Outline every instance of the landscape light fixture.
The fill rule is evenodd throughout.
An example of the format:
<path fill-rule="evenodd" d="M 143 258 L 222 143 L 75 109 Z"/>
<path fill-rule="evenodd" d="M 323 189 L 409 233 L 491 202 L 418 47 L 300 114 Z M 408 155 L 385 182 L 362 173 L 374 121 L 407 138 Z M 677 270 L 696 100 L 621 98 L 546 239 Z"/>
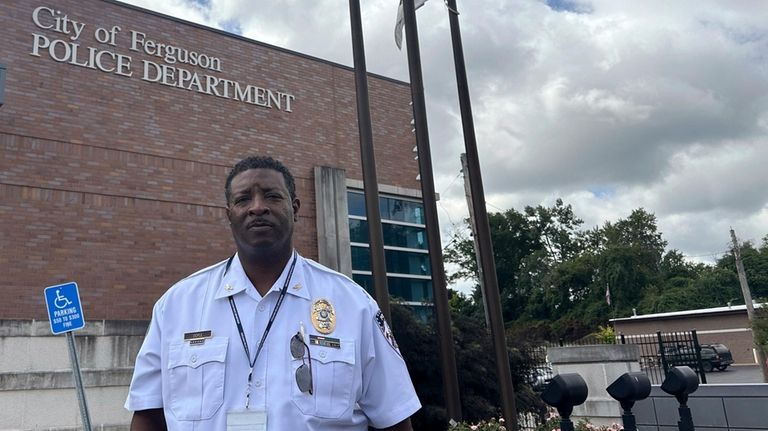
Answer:
<path fill-rule="evenodd" d="M 541 395 L 541 399 L 547 404 L 556 408 L 561 418 L 561 425 L 560 429 L 563 431 L 574 431 L 573 423 L 570 419 L 574 406 L 584 403 L 587 398 L 588 392 L 588 388 L 586 383 L 580 375 L 576 373 L 568 373 L 555 376 L 549 383 Z"/>
<path fill-rule="evenodd" d="M 678 410 L 680 418 L 678 422 L 678 427 L 680 431 L 694 431 L 694 426 L 690 409 L 687 405 L 688 396 L 699 388 L 699 380 L 697 375 L 689 366 L 677 366 L 671 368 L 661 386 L 663 391 L 676 397 L 680 405 Z"/>
<path fill-rule="evenodd" d="M 606 389 L 609 395 L 618 401 L 623 408 L 622 419 L 625 431 L 636 431 L 637 429 L 635 417 L 631 410 L 636 401 L 645 399 L 650 395 L 651 387 L 651 383 L 646 373 L 640 372 L 629 372 L 623 374 L 610 385 Z"/>

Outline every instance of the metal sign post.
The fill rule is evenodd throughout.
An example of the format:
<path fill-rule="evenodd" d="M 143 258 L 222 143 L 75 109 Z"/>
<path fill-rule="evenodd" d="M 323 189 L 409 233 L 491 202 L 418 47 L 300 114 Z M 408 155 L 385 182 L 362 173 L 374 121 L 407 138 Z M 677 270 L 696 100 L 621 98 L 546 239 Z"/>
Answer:
<path fill-rule="evenodd" d="M 44 292 L 52 334 L 56 335 L 62 333 L 66 333 L 69 354 L 73 372 L 73 379 L 75 383 L 84 431 L 92 431 L 91 425 L 76 348 L 72 331 L 80 329 L 85 326 L 77 283 L 72 282 L 45 288 Z"/>

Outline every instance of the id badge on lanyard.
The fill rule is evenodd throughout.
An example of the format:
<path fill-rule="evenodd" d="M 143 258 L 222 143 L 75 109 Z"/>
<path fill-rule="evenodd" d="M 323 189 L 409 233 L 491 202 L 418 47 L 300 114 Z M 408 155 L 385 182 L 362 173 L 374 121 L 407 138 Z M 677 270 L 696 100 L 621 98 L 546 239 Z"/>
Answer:
<path fill-rule="evenodd" d="M 231 411 L 227 413 L 227 431 L 267 431 L 267 415 L 265 410 L 242 410 L 240 411 Z"/>

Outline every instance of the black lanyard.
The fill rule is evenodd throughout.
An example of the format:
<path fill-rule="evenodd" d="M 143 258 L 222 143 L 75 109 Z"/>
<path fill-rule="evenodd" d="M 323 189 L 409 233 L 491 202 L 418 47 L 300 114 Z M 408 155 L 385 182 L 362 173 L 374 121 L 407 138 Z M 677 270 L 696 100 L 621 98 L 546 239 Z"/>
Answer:
<path fill-rule="evenodd" d="M 297 259 L 297 255 L 294 251 L 294 256 L 285 281 L 282 287 L 274 308 L 271 314 L 258 346 L 255 356 L 251 362 L 250 353 L 247 341 L 235 302 L 232 296 L 228 297 L 234 319 L 238 329 L 240 337 L 250 368 L 248 379 L 248 390 L 246 398 L 246 409 L 248 407 L 253 368 L 254 367 L 267 336 L 284 299 L 286 292 L 294 271 Z M 225 270 L 225 275 L 228 270 L 234 255 L 227 264 Z"/>

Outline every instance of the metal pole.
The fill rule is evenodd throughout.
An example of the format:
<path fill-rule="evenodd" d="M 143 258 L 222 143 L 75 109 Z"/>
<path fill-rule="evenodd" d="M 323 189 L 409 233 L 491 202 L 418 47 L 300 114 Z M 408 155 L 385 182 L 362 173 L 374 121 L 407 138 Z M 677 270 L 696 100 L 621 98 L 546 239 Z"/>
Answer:
<path fill-rule="evenodd" d="M 624 408 L 622 414 L 623 431 L 637 431 L 636 419 L 632 412 L 631 408 Z"/>
<path fill-rule="evenodd" d="M 666 353 L 664 349 L 664 344 L 661 332 L 657 330 L 658 347 L 662 366 L 664 371 L 664 375 L 662 379 L 665 379 L 669 371 L 669 367 L 666 358 Z"/>
<path fill-rule="evenodd" d="M 516 403 L 507 350 L 493 250 L 478 154 L 465 64 L 456 1 L 447 0 L 457 84 L 466 152 L 474 214 L 481 265 L 486 306 L 495 353 L 497 373 L 501 393 L 502 413 L 514 431 L 518 430 Z"/>
<path fill-rule="evenodd" d="M 698 340 L 697 331 L 693 329 L 691 332 L 693 340 L 695 356 L 695 360 L 697 361 L 697 366 L 699 371 L 700 379 L 701 384 L 707 384 L 707 380 L 701 357 L 701 347 Z"/>
<path fill-rule="evenodd" d="M 73 372 L 73 379 L 75 383 L 83 426 L 85 431 L 91 431 L 92 429 L 88 408 L 81 376 L 81 372 L 80 368 L 73 335 L 71 331 L 66 333 L 68 345 L 69 354 Z"/>
<path fill-rule="evenodd" d="M 404 21 L 411 87 L 418 157 L 421 179 L 421 187 L 425 213 L 426 230 L 432 277 L 433 289 L 443 382 L 443 389 L 448 416 L 455 421 L 462 421 L 457 372 L 451 326 L 451 321 L 443 262 L 436 203 L 425 102 L 414 0 L 403 0 Z"/>
<path fill-rule="evenodd" d="M 574 425 L 570 417 L 562 417 L 560 421 L 560 430 L 563 431 L 574 431 Z"/>
<path fill-rule="evenodd" d="M 742 260 L 741 258 L 740 249 L 734 230 L 730 228 L 730 233 L 733 244 L 733 251 L 737 269 L 739 280 L 745 303 L 749 322 L 752 323 L 755 317 L 751 294 Z M 754 342 L 754 334 L 753 336 L 753 341 L 761 368 L 764 383 L 768 383 L 768 364 L 763 346 L 761 346 Z"/>
<path fill-rule="evenodd" d="M 473 237 L 473 244 L 479 276 L 480 290 L 483 298 L 484 314 L 486 322 L 486 328 L 490 330 L 490 322 L 487 301 L 485 301 L 485 295 L 484 278 L 482 272 L 482 266 L 480 256 L 478 239 L 475 224 L 473 206 L 471 194 L 471 188 L 466 157 L 466 153 L 462 153 L 460 156 L 464 181 L 465 196 L 468 204 L 470 220 L 470 226 Z"/>
<path fill-rule="evenodd" d="M 679 431 L 695 431 L 695 427 L 692 419 L 692 415 L 690 409 L 686 403 L 681 403 L 678 410 L 680 419 L 678 422 L 678 427 Z"/>
<path fill-rule="evenodd" d="M 373 281 L 376 300 L 386 320 L 391 322 L 388 285 L 387 281 L 379 201 L 379 196 L 373 142 L 366 66 L 359 0 L 349 0 L 356 92 L 362 168 L 366 209 L 366 215 L 369 232 L 369 247 L 371 258 Z"/>

